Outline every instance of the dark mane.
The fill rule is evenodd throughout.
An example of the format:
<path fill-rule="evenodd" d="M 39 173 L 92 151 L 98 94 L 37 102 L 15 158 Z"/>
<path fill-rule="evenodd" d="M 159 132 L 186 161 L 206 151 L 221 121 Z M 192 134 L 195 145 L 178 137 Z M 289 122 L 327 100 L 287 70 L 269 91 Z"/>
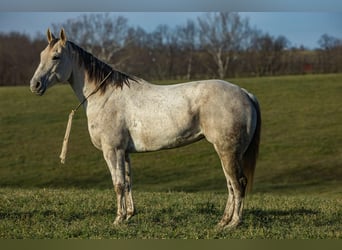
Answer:
<path fill-rule="evenodd" d="M 124 85 L 130 86 L 130 80 L 137 82 L 138 78 L 119 71 L 114 69 L 91 54 L 83 49 L 72 42 L 68 41 L 67 43 L 70 45 L 73 50 L 77 52 L 80 66 L 83 65 L 88 75 L 89 80 L 95 81 L 96 85 L 100 84 L 105 77 L 107 76 L 110 71 L 112 71 L 112 73 L 105 82 L 101 85 L 100 89 L 102 93 L 104 93 L 108 85 L 112 84 L 117 87 L 123 88 Z"/>

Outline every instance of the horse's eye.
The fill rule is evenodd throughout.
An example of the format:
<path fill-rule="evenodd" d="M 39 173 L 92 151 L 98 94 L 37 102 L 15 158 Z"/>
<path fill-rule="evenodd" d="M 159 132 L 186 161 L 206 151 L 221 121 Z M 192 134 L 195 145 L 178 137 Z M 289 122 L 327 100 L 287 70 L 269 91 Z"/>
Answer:
<path fill-rule="evenodd" d="M 59 60 L 60 58 L 60 56 L 56 55 L 55 54 L 52 58 L 52 60 Z"/>

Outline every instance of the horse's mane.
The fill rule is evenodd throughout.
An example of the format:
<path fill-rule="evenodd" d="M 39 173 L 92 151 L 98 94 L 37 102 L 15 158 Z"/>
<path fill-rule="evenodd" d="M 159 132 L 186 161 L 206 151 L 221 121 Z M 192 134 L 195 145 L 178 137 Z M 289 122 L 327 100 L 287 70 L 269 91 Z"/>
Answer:
<path fill-rule="evenodd" d="M 100 84 L 107 75 L 108 75 L 111 70 L 112 72 L 108 78 L 100 87 L 101 92 L 104 93 L 108 85 L 112 84 L 117 87 L 123 88 L 124 85 L 130 86 L 130 80 L 137 82 L 138 78 L 114 69 L 91 54 L 69 40 L 68 42 L 67 42 L 74 51 L 77 52 L 78 56 L 79 66 L 83 65 L 88 75 L 89 80 L 94 81 L 96 85 Z"/>

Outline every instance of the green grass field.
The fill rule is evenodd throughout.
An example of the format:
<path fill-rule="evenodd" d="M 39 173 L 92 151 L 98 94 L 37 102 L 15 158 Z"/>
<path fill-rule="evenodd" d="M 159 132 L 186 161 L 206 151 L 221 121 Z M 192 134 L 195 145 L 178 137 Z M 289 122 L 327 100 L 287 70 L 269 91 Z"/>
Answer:
<path fill-rule="evenodd" d="M 256 171 L 253 193 L 248 196 L 243 225 L 235 231 L 221 232 L 213 229 L 222 214 L 226 198 L 226 186 L 219 160 L 212 147 L 205 141 L 174 150 L 132 155 L 134 185 L 133 190 L 139 214 L 130 222 L 118 229 L 110 224 L 114 219 L 115 202 L 110 175 L 100 152 L 92 146 L 87 130 L 86 117 L 81 109 L 75 116 L 69 146 L 66 165 L 59 164 L 59 156 L 68 114 L 78 103 L 69 86 L 55 86 L 42 97 L 32 95 L 27 87 L 0 87 L 0 238 L 276 238 L 342 238 L 341 218 L 342 170 L 342 74 L 233 79 L 230 81 L 247 89 L 258 97 L 261 106 L 263 122 L 260 155 Z"/>
<path fill-rule="evenodd" d="M 226 195 L 207 192 L 192 193 L 178 192 L 135 192 L 138 214 L 125 224 L 120 226 L 113 226 L 115 205 L 113 192 L 109 190 L 87 189 L 6 189 L 0 189 L 0 194 L 2 201 L 0 205 L 0 238 L 54 238 L 63 239 L 70 238 L 131 239 L 135 238 L 142 239 L 148 238 L 169 239 L 177 238 L 184 239 L 214 239 L 218 238 L 237 239 L 301 239 L 342 238 L 341 222 L 342 210 L 342 203 L 340 199 L 335 199 L 303 195 L 291 196 L 284 195 L 256 194 L 248 198 L 244 214 L 244 223 L 235 230 L 220 230 L 214 229 L 224 208 Z"/>

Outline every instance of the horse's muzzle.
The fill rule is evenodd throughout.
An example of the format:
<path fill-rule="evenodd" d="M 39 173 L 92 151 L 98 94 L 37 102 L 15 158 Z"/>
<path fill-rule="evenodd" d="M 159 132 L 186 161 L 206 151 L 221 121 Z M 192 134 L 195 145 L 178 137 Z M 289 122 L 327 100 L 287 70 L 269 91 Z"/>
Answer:
<path fill-rule="evenodd" d="M 30 84 L 30 88 L 32 92 L 40 96 L 42 96 L 44 93 L 46 89 L 44 83 L 43 85 L 41 81 L 37 81 L 33 79 L 32 79 Z"/>

